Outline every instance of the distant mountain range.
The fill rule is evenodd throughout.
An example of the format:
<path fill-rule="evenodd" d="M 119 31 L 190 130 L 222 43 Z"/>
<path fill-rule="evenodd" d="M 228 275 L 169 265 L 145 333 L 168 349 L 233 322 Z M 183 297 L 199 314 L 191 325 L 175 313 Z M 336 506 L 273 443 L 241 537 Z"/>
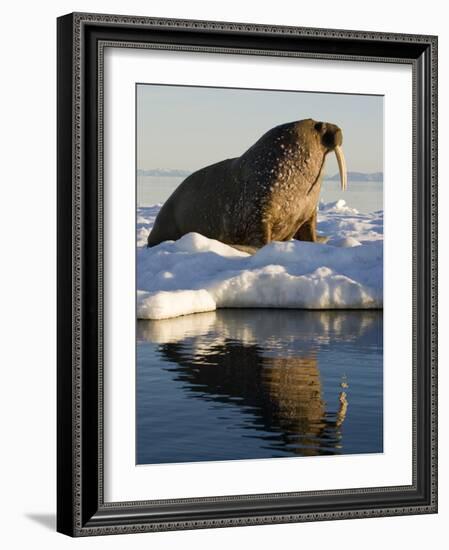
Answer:
<path fill-rule="evenodd" d="M 192 171 L 179 169 L 155 168 L 153 169 L 138 169 L 137 174 L 139 176 L 166 177 L 186 177 L 192 173 Z M 370 173 L 354 172 L 349 171 L 347 175 L 349 182 L 383 182 L 383 173 L 381 172 Z M 338 173 L 332 176 L 325 176 L 324 180 L 333 181 L 340 181 L 340 176 Z"/>
<path fill-rule="evenodd" d="M 347 177 L 349 182 L 382 182 L 383 180 L 383 173 L 381 172 L 370 173 L 354 172 L 347 172 Z M 332 176 L 325 176 L 324 180 L 335 181 L 340 181 L 340 177 L 339 173 Z"/>

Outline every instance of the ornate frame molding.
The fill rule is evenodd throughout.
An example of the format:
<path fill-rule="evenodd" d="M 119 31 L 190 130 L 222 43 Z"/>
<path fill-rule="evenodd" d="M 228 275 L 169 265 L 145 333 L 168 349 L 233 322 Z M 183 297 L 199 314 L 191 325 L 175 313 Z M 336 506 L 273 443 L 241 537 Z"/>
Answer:
<path fill-rule="evenodd" d="M 429 513 L 437 512 L 437 38 L 432 36 L 185 20 L 78 13 L 58 18 L 58 322 L 58 494 L 58 531 L 76 536 L 279 523 Z M 413 68 L 413 192 L 414 196 L 413 215 L 413 336 L 413 482 L 412 486 L 257 495 L 240 495 L 234 497 L 107 503 L 103 499 L 103 392 L 103 259 L 102 254 L 103 232 L 103 54 L 105 46 L 162 49 L 230 54 L 285 56 L 411 64 Z M 296 512 L 264 513 L 254 504 L 255 500 L 269 502 L 295 498 Z M 192 508 L 200 503 L 203 508 L 220 502 L 227 511 L 213 517 L 205 510 L 202 516 Z M 92 338 L 92 318 L 86 317 L 86 303 L 96 299 L 97 324 Z M 152 506 L 174 506 L 173 514 L 154 520 Z M 94 413 L 97 417 L 95 429 L 86 426 L 85 416 Z M 87 231 L 96 238 L 95 247 L 89 248 L 83 238 Z M 95 103 L 96 121 L 87 120 L 85 113 Z M 177 30 L 196 44 L 177 43 Z M 137 29 L 139 36 L 134 40 L 129 39 Z M 93 373 L 86 370 L 88 364 L 95 367 Z M 68 123 L 73 130 L 67 138 Z M 287 47 L 281 47 L 283 37 Z M 87 213 L 86 200 L 91 206 Z"/>

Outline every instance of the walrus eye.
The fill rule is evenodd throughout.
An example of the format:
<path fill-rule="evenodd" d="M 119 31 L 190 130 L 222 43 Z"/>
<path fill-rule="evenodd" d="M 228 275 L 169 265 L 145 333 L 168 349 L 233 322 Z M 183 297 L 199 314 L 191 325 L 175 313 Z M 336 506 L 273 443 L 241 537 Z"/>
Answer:
<path fill-rule="evenodd" d="M 322 129 L 323 124 L 321 122 L 317 122 L 319 123 L 316 123 L 314 127 L 316 131 L 321 131 Z"/>

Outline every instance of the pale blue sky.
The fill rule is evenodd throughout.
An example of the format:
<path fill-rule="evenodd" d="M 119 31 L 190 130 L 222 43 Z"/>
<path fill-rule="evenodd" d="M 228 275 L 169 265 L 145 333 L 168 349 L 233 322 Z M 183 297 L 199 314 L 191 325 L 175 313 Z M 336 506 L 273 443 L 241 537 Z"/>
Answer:
<path fill-rule="evenodd" d="M 236 89 L 156 85 L 143 84 L 137 86 L 137 169 L 161 168 L 195 170 L 223 159 L 239 156 L 270 128 L 282 123 L 308 118 L 337 124 L 342 128 L 344 137 L 343 146 L 349 171 L 372 172 L 383 171 L 383 97 L 379 96 Z M 338 171 L 334 155 L 330 155 L 327 161 L 326 172 L 332 175 Z"/>

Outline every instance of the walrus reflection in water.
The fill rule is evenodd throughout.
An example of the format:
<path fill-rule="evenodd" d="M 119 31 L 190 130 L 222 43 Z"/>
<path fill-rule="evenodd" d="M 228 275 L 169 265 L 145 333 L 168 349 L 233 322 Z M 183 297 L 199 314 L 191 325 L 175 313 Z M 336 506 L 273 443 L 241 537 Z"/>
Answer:
<path fill-rule="evenodd" d="M 283 432 L 289 435 L 289 439 L 294 445 L 295 452 L 304 456 L 310 456 L 332 452 L 331 449 L 338 449 L 340 445 L 341 434 L 339 429 L 345 420 L 348 404 L 346 392 L 340 391 L 338 396 L 339 408 L 333 415 L 326 412 L 326 404 L 322 395 L 322 387 L 317 360 L 315 356 L 304 357 L 264 358 L 261 379 L 264 390 L 269 397 L 271 406 L 275 413 L 276 420 Z"/>
<path fill-rule="evenodd" d="M 342 190 L 346 189 L 347 184 L 345 160 L 341 147 L 343 138 L 341 129 L 334 124 L 307 119 L 280 125 L 268 131 L 240 157 L 225 160 L 196 171 L 184 180 L 168 199 L 160 210 L 148 239 L 148 246 L 153 246 L 167 240 L 176 240 L 190 232 L 196 232 L 208 237 L 250 252 L 273 241 L 285 241 L 293 238 L 305 241 L 319 242 L 327 239 L 317 236 L 316 221 L 325 158 L 329 152 L 335 152 L 339 167 Z"/>
<path fill-rule="evenodd" d="M 286 444 L 294 455 L 311 456 L 323 454 L 335 454 L 341 446 L 341 433 L 340 428 L 345 419 L 348 405 L 346 393 L 342 390 L 338 395 L 339 406 L 337 411 L 331 412 L 326 410 L 317 357 L 313 354 L 303 356 L 273 357 L 264 357 L 258 345 L 243 345 L 238 342 L 229 340 L 209 347 L 202 353 L 201 348 L 196 349 L 193 356 L 185 350 L 183 343 L 168 343 L 160 346 L 159 351 L 169 363 L 178 365 L 174 371 L 178 375 L 176 379 L 183 382 L 185 389 L 201 398 L 232 403 L 258 416 L 258 428 L 268 432 L 278 431 L 284 442 L 279 446 L 283 450 Z M 273 448 L 276 443 L 272 441 Z"/>

